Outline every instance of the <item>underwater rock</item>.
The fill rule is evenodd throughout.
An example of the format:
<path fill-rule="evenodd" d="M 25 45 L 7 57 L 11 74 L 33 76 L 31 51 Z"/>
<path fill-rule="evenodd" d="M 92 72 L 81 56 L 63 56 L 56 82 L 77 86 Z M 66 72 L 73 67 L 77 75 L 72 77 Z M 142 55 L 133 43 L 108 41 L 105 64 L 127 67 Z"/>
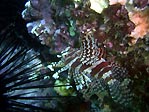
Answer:
<path fill-rule="evenodd" d="M 50 4 L 52 4 L 50 1 L 46 0 L 31 0 L 26 3 L 26 8 L 22 13 L 22 17 L 28 22 L 27 24 L 28 32 L 34 34 L 41 42 L 41 44 L 43 44 L 49 47 L 51 53 L 59 53 L 67 47 L 70 46 L 74 46 L 74 44 L 75 38 L 71 38 L 75 36 L 75 33 L 73 25 L 69 28 L 67 28 L 67 24 L 65 23 L 56 24 L 55 22 L 56 20 L 54 16 L 56 13 L 54 14 L 55 7 Z M 58 14 L 64 16 L 60 13 L 66 13 L 64 12 L 58 12 L 61 14 Z"/>

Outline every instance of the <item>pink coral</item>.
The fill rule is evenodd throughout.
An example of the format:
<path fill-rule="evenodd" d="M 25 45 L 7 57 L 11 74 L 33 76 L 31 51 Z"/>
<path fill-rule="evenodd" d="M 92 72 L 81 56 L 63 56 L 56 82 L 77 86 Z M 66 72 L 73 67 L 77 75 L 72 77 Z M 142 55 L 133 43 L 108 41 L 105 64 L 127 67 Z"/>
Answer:
<path fill-rule="evenodd" d="M 137 42 L 136 41 L 140 38 L 144 38 L 144 37 L 149 31 L 149 9 L 145 9 L 147 10 L 140 11 L 142 10 L 136 11 L 129 13 L 130 20 L 136 25 L 135 29 L 132 31 L 130 36 L 132 36 L 133 37 L 132 42 L 133 44 Z"/>
<path fill-rule="evenodd" d="M 122 5 L 125 5 L 127 1 L 128 0 L 109 0 L 109 4 L 112 5 L 119 3 Z"/>

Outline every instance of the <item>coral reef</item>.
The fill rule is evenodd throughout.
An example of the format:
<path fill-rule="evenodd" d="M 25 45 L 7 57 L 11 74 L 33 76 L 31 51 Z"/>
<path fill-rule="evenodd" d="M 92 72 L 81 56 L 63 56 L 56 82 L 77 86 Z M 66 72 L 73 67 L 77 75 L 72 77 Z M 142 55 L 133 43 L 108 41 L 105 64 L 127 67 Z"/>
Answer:
<path fill-rule="evenodd" d="M 48 46 L 50 53 L 56 55 L 60 62 L 47 62 L 47 67 L 50 71 L 49 77 L 53 77 L 55 80 L 55 84 L 65 85 L 54 89 L 59 95 L 64 96 L 74 95 L 79 99 L 75 100 L 83 107 L 77 107 L 78 111 L 82 111 L 86 112 L 91 111 L 100 112 L 107 112 L 111 111 L 117 112 L 121 111 L 142 112 L 147 112 L 149 109 L 147 102 L 149 98 L 148 86 L 149 62 L 148 63 L 149 57 L 148 53 L 149 49 L 148 44 L 149 46 L 149 9 L 147 0 L 102 0 L 104 1 L 96 0 L 50 0 L 29 0 L 26 5 L 26 9 L 22 13 L 22 17 L 28 22 L 27 24 L 28 32 L 35 35 L 31 38 L 37 38 L 43 45 Z M 131 106 L 124 106 L 125 102 L 129 102 L 130 98 L 133 102 Z M 98 76 L 99 70 L 106 70 Z M 62 111 L 66 111 L 67 105 Z M 101 6 L 96 8 L 95 5 Z M 100 65 L 100 61 L 104 63 Z M 89 109 L 85 107 L 89 105 Z M 72 85 L 67 87 L 67 84 Z M 62 102 L 64 101 L 60 100 L 58 101 Z M 75 108 L 72 105 L 71 108 Z M 90 37 L 90 32 L 92 32 Z"/>

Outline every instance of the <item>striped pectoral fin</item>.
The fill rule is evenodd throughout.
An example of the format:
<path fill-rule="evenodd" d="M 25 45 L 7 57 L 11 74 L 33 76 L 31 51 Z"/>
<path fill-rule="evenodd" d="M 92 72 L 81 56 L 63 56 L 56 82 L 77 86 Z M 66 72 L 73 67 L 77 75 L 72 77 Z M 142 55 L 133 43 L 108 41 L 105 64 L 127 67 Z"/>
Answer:
<path fill-rule="evenodd" d="M 98 97 L 98 93 L 99 94 L 105 90 L 106 89 L 102 86 L 106 84 L 102 84 L 105 83 L 101 80 L 97 79 L 93 79 L 88 85 L 87 87 L 82 89 L 81 92 L 82 93 L 84 98 L 86 99 L 90 99 L 92 97 L 90 96 L 97 95 Z"/>
<path fill-rule="evenodd" d="M 128 72 L 125 68 L 117 66 L 113 66 L 111 70 L 112 71 L 112 75 L 111 76 L 115 79 L 119 80 L 121 82 L 125 79 L 128 73 Z"/>
<path fill-rule="evenodd" d="M 122 82 L 119 82 L 119 81 L 115 79 L 111 79 L 108 83 L 109 89 L 110 94 L 113 100 L 118 103 L 126 106 L 130 104 L 132 99 L 132 95 L 129 88 L 129 81 L 128 83 L 127 79 Z"/>

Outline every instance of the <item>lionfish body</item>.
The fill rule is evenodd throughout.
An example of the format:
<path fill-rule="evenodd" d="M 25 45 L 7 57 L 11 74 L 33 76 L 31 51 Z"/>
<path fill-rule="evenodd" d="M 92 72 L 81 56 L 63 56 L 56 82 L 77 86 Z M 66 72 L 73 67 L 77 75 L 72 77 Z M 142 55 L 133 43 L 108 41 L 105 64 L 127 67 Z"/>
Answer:
<path fill-rule="evenodd" d="M 105 61 L 106 60 L 102 58 L 103 52 L 103 50 L 97 46 L 97 42 L 93 36 L 92 33 L 88 33 L 82 38 L 81 43 L 81 48 L 79 49 L 73 49 L 69 48 L 63 52 L 62 53 L 62 61 L 64 62 L 65 66 L 65 67 L 60 70 L 55 74 L 54 75 L 58 74 L 63 71 L 68 70 L 68 73 L 69 77 L 73 78 L 76 84 L 76 89 L 80 91 L 84 96 L 87 99 L 93 95 L 98 94 L 103 91 L 108 91 L 115 102 L 126 105 L 130 102 L 131 98 L 130 90 L 128 86 L 129 86 L 129 81 L 126 77 L 127 73 L 126 69 L 116 66 L 114 63 Z"/>

